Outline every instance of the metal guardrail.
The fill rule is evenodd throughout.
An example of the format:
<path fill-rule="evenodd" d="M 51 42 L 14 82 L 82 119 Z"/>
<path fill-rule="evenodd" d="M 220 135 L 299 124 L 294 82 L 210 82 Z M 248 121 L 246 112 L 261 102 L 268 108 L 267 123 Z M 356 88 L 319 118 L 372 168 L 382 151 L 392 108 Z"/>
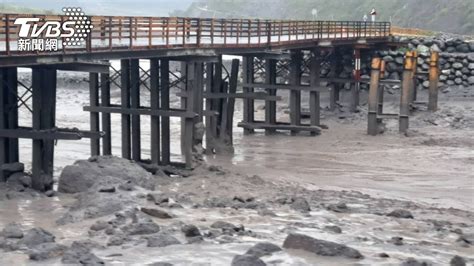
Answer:
<path fill-rule="evenodd" d="M 93 27 L 84 45 L 75 47 L 59 45 L 60 52 L 65 53 L 91 52 L 98 51 L 135 50 L 171 48 L 231 48 L 262 47 L 295 44 L 311 41 L 324 40 L 368 38 L 383 38 L 391 35 L 391 24 L 387 22 L 331 21 L 296 21 L 245 19 L 220 19 L 169 17 L 135 17 L 113 16 L 90 16 Z M 20 14 L 0 14 L 0 55 L 18 55 L 19 53 L 15 47 L 18 38 L 19 25 L 13 24 L 16 18 L 30 17 L 40 18 L 39 26 L 46 21 L 66 21 L 68 16 Z M 32 54 L 40 54 L 43 52 L 35 52 Z M 21 55 L 27 53 L 22 50 Z"/>

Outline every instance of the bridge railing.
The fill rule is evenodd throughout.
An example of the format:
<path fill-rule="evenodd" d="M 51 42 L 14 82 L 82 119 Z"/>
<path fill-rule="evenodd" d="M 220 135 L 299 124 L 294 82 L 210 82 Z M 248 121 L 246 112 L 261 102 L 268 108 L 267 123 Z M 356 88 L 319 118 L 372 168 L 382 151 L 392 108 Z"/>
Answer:
<path fill-rule="evenodd" d="M 134 50 L 169 48 L 221 48 L 262 47 L 288 45 L 316 41 L 342 39 L 373 38 L 384 38 L 390 36 L 391 26 L 389 22 L 333 21 L 264 20 L 256 19 L 220 19 L 169 17 L 134 17 L 112 16 L 90 16 L 90 20 L 93 27 L 90 31 L 82 44 L 77 46 L 62 45 L 70 40 L 64 38 L 58 45 L 58 52 L 67 53 L 73 53 L 103 51 Z M 39 28 L 47 21 L 54 21 L 63 22 L 67 20 L 66 16 L 21 14 L 0 14 L 2 18 L 0 22 L 0 55 L 18 54 L 19 26 L 14 24 L 16 19 L 31 17 L 40 18 Z M 22 51 L 21 55 L 29 53 Z M 37 51 L 33 54 L 43 53 Z"/>

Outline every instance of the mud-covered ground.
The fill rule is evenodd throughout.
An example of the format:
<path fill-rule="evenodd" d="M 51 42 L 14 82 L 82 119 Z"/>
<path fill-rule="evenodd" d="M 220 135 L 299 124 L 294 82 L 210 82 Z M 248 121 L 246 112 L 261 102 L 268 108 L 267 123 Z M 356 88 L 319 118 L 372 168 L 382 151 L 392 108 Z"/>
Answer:
<path fill-rule="evenodd" d="M 41 195 L 28 189 L 28 178 L 21 175 L 7 184 L 0 184 L 0 229 L 5 228 L 0 234 L 0 265 L 108 264 L 113 265 L 232 265 L 401 265 L 450 265 L 474 264 L 474 215 L 473 211 L 474 169 L 474 119 L 473 90 L 450 88 L 440 94 L 440 111 L 428 114 L 422 105 L 410 121 L 411 131 L 406 135 L 399 135 L 397 120 L 386 121 L 385 133 L 376 137 L 366 136 L 366 95 L 362 95 L 360 112 L 355 114 L 347 112 L 344 92 L 340 108 L 334 112 L 323 110 L 323 123 L 329 127 L 319 137 L 289 136 L 285 134 L 243 136 L 240 129 L 235 129 L 235 154 L 208 157 L 192 171 L 169 168 L 147 168 L 152 174 L 136 164 L 116 158 L 93 158 L 87 161 L 88 141 L 61 143 L 57 145 L 56 166 L 59 192 Z M 88 129 L 88 115 L 80 111 L 82 106 L 87 104 L 87 89 L 81 79 L 67 77 L 58 93 L 58 125 Z M 388 90 L 386 112 L 396 112 L 398 90 Z M 178 159 L 179 120 L 173 124 L 174 159 Z M 21 142 L 23 159 L 28 169 L 29 142 Z M 285 121 L 287 107 L 284 100 L 279 106 L 279 118 Z M 256 117 L 261 117 L 265 111 L 258 105 Z M 241 117 L 240 104 L 237 104 L 236 121 Z M 24 124 L 30 120 L 23 112 Z M 420 91 L 422 101 L 427 91 Z M 148 135 L 144 129 L 144 144 Z M 71 166 L 78 159 L 86 159 Z M 120 147 L 114 147 L 117 155 Z M 119 133 L 112 136 L 118 140 Z"/>

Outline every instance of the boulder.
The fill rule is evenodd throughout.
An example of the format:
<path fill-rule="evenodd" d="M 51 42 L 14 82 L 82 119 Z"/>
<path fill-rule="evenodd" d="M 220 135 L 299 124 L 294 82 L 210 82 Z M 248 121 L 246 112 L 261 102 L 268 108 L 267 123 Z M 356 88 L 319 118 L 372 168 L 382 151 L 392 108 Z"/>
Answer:
<path fill-rule="evenodd" d="M 433 44 L 430 48 L 430 51 L 434 52 L 438 52 L 438 53 L 442 51 L 438 45 L 437 44 Z"/>
<path fill-rule="evenodd" d="M 471 77 L 468 77 L 467 82 L 468 80 L 469 85 L 474 85 L 474 76 L 469 76 Z"/>
<path fill-rule="evenodd" d="M 387 214 L 387 216 L 391 217 L 407 219 L 413 219 L 414 217 L 410 211 L 402 209 L 397 209 Z"/>
<path fill-rule="evenodd" d="M 200 230 L 194 225 L 184 225 L 181 229 L 181 230 L 187 238 L 188 237 L 198 237 L 202 236 Z"/>
<path fill-rule="evenodd" d="M 394 58 L 392 56 L 388 55 L 384 57 L 383 56 L 383 60 L 386 62 L 390 62 L 394 61 Z"/>
<path fill-rule="evenodd" d="M 101 231 L 106 229 L 110 226 L 112 225 L 105 221 L 97 221 L 97 222 L 93 224 L 90 228 L 90 230 L 95 231 Z"/>
<path fill-rule="evenodd" d="M 424 81 L 422 84 L 423 88 L 426 88 L 424 89 L 429 88 L 429 81 Z"/>
<path fill-rule="evenodd" d="M 311 211 L 310 205 L 309 204 L 304 197 L 295 197 L 293 200 L 293 201 L 290 206 L 292 209 L 303 213 L 307 213 Z"/>
<path fill-rule="evenodd" d="M 172 245 L 178 245 L 182 243 L 177 239 L 171 235 L 166 233 L 158 233 L 147 238 L 147 247 L 164 247 Z"/>
<path fill-rule="evenodd" d="M 164 219 L 170 219 L 174 217 L 174 216 L 165 211 L 159 209 L 153 208 L 144 208 L 143 206 L 140 210 L 144 213 L 157 218 Z"/>
<path fill-rule="evenodd" d="M 341 234 L 342 233 L 342 229 L 338 226 L 326 226 L 325 225 L 324 230 L 330 232 L 337 234 Z"/>
<path fill-rule="evenodd" d="M 31 178 L 32 177 L 27 174 L 22 172 L 18 172 L 11 174 L 8 178 L 6 183 L 10 186 L 13 187 L 18 187 L 27 188 L 32 186 L 32 182 Z"/>
<path fill-rule="evenodd" d="M 332 256 L 345 257 L 355 259 L 360 259 L 364 256 L 357 250 L 349 247 L 345 245 L 319 239 L 313 238 L 302 234 L 292 233 L 287 236 L 284 242 L 283 247 L 289 249 L 294 249 L 307 251 L 313 253 L 317 255 L 326 256 Z"/>
<path fill-rule="evenodd" d="M 233 259 L 231 263 L 231 266 L 265 266 L 266 264 L 259 258 L 255 256 L 249 255 L 236 255 Z"/>
<path fill-rule="evenodd" d="M 62 257 L 61 262 L 65 264 L 81 264 L 82 261 L 88 261 L 92 262 L 93 261 L 97 262 L 102 261 L 95 256 L 95 255 L 91 253 L 91 248 L 97 248 L 100 246 L 96 243 L 91 241 L 85 240 L 87 241 L 74 241 L 68 249 L 64 253 Z M 102 263 L 96 263 L 95 266 Z"/>
<path fill-rule="evenodd" d="M 260 257 L 270 255 L 276 252 L 282 251 L 282 249 L 278 246 L 274 244 L 266 242 L 261 242 L 263 243 L 259 243 L 249 249 L 246 253 L 246 255 L 251 255 L 260 258 Z"/>
<path fill-rule="evenodd" d="M 417 47 L 418 52 L 421 53 L 428 53 L 430 52 L 430 48 L 425 45 L 421 44 L 420 43 Z"/>
<path fill-rule="evenodd" d="M 216 221 L 209 227 L 216 229 L 221 229 L 222 231 L 235 232 L 242 231 L 244 230 L 243 226 L 237 226 L 231 223 L 223 221 Z"/>
<path fill-rule="evenodd" d="M 414 38 L 409 42 L 416 46 L 420 45 L 420 43 L 421 43 L 419 39 L 415 38 Z"/>
<path fill-rule="evenodd" d="M 463 43 L 457 46 L 456 47 L 456 51 L 462 53 L 469 53 L 470 51 L 469 45 L 467 43 Z"/>
<path fill-rule="evenodd" d="M 2 249 L 7 252 L 11 251 L 15 251 L 21 249 L 21 247 L 18 242 L 17 239 L 9 239 L 2 237 L 0 237 L 0 250 L 2 250 Z"/>
<path fill-rule="evenodd" d="M 107 245 L 108 247 L 113 246 L 120 246 L 124 244 L 125 243 L 131 239 L 120 233 L 118 234 L 114 235 L 112 235 L 108 240 Z"/>
<path fill-rule="evenodd" d="M 73 165 L 67 166 L 64 168 L 59 178 L 58 191 L 65 193 L 73 193 L 82 192 L 87 190 L 104 177 L 110 176 L 122 181 L 151 190 L 154 190 L 156 182 L 155 177 L 144 169 L 139 165 L 128 160 L 109 156 L 105 157 L 94 157 L 93 159 L 76 161 Z"/>
<path fill-rule="evenodd" d="M 450 262 L 450 266 L 465 266 L 466 264 L 466 262 L 464 258 L 456 255 L 456 256 L 453 257 Z"/>
<path fill-rule="evenodd" d="M 51 242 L 49 243 L 43 243 L 36 246 L 29 253 L 29 257 L 31 260 L 40 261 L 46 260 L 57 257 L 62 256 L 65 251 L 67 248 L 66 246 Z"/>
<path fill-rule="evenodd" d="M 23 173 L 24 171 L 24 164 L 19 162 L 14 162 L 16 163 L 10 163 L 1 165 L 0 167 L 0 171 L 2 171 L 6 177 L 7 177 L 15 173 Z"/>
<path fill-rule="evenodd" d="M 408 259 L 401 264 L 401 266 L 429 266 L 430 264 L 426 262 L 422 261 L 418 261 L 413 258 L 410 258 Z"/>
<path fill-rule="evenodd" d="M 448 48 L 447 46 L 446 52 L 451 53 L 455 53 L 456 52 L 456 48 L 451 46 L 449 46 Z"/>
<path fill-rule="evenodd" d="M 23 237 L 20 241 L 20 244 L 25 245 L 29 248 L 33 248 L 38 245 L 44 243 L 55 242 L 55 236 L 53 235 L 49 232 L 41 228 L 34 228 L 27 231 L 26 232 Z"/>
<path fill-rule="evenodd" d="M 452 64 L 452 67 L 455 69 L 462 69 L 463 68 L 463 64 L 459 62 L 456 62 Z"/>
<path fill-rule="evenodd" d="M 160 230 L 160 226 L 157 224 L 153 222 L 136 222 L 138 223 L 133 223 L 122 227 L 122 231 L 129 235 L 146 235 L 158 233 Z"/>
<path fill-rule="evenodd" d="M 404 60 L 403 56 L 400 56 L 395 58 L 395 62 L 400 65 L 402 65 L 404 61 Z"/>
<path fill-rule="evenodd" d="M 327 209 L 331 211 L 340 213 L 347 212 L 349 209 L 345 203 L 341 202 L 339 203 L 327 205 Z"/>
<path fill-rule="evenodd" d="M 392 237 L 389 242 L 392 243 L 397 246 L 402 246 L 404 244 L 403 241 L 403 237 Z"/>
<path fill-rule="evenodd" d="M 1 235 L 5 237 L 6 238 L 23 238 L 24 235 L 21 226 L 17 223 L 9 223 L 11 224 L 7 224 L 3 230 L 1 231 Z"/>
<path fill-rule="evenodd" d="M 81 265 L 94 266 L 101 265 L 105 265 L 105 262 L 94 254 L 92 253 L 88 253 L 81 257 L 80 262 Z"/>

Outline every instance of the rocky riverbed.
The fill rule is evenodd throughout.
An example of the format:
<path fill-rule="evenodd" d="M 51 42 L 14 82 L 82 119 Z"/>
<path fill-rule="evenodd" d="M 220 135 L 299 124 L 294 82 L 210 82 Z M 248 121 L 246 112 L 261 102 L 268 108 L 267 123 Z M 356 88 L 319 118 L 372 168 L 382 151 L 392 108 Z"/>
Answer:
<path fill-rule="evenodd" d="M 94 157 L 66 167 L 61 174 L 58 188 L 59 194 L 45 196 L 32 192 L 22 179 L 1 186 L 1 205 L 16 201 L 57 202 L 60 206 L 55 207 L 55 212 L 41 227 L 24 225 L 17 222 L 5 223 L 10 219 L 2 214 L 3 229 L 0 234 L 1 264 L 14 264 L 47 265 L 64 264 L 101 265 L 106 264 L 135 265 L 317 265 L 365 264 L 440 265 L 463 265 L 474 262 L 474 213 L 456 208 L 444 208 L 408 201 L 373 197 L 357 191 L 339 191 L 307 189 L 295 183 L 267 180 L 257 175 L 246 175 L 217 166 L 203 163 L 192 171 L 166 167 L 144 167 L 127 160 L 111 157 Z"/>

